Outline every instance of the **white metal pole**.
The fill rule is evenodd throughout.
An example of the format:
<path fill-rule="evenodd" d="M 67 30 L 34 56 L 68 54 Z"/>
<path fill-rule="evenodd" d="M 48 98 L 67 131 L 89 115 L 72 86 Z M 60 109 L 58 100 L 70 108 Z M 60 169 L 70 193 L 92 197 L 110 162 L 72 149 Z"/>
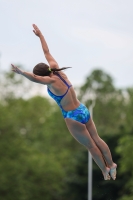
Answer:
<path fill-rule="evenodd" d="M 2 81 L 1 78 L 2 80 L 2 76 L 1 63 L 1 51 L 0 54 L 0 86 L 2 82 Z M 1 94 L 1 90 L 0 92 Z M 1 88 L 0 87 L 0 89 L 1 89 Z M 1 98 L 0 97 L 0 99 L 1 99 Z"/>
<path fill-rule="evenodd" d="M 92 200 L 92 163 L 93 165 L 92 161 L 92 157 L 89 151 L 88 152 L 88 200 Z M 91 115 L 92 120 L 93 118 L 93 108 L 95 105 L 95 101 L 92 101 L 92 103 L 89 108 L 90 113 Z"/>
<path fill-rule="evenodd" d="M 1 66 L 1 51 L 0 54 L 0 83 L 1 81 L 1 71 L 2 73 Z"/>

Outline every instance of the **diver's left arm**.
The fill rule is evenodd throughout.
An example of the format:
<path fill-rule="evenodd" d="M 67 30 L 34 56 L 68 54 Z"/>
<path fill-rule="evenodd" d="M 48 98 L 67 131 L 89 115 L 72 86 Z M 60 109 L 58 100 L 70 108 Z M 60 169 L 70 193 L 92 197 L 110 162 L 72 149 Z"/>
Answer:
<path fill-rule="evenodd" d="M 36 82 L 35 79 L 34 74 L 29 72 L 26 72 L 17 67 L 12 64 L 11 63 L 12 67 L 12 71 L 18 74 L 22 75 L 31 81 Z"/>
<path fill-rule="evenodd" d="M 26 72 L 17 67 L 12 64 L 11 63 L 12 67 L 12 71 L 18 74 L 22 75 L 31 81 L 36 83 L 47 84 L 45 85 L 53 83 L 54 81 L 54 79 L 53 79 L 48 76 L 46 77 L 38 76 L 30 72 Z"/>

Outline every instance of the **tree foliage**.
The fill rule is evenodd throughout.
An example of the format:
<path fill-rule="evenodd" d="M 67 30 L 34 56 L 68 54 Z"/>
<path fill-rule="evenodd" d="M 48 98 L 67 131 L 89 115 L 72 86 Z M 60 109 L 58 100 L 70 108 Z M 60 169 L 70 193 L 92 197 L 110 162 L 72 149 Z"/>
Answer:
<path fill-rule="evenodd" d="M 3 77 L 0 87 L 1 96 L 0 109 L 0 158 L 1 156 L 0 169 L 1 174 L 0 183 L 0 199 L 5 200 L 10 200 L 14 199 L 23 200 L 37 199 L 56 200 L 78 199 L 87 200 L 88 162 L 88 154 L 87 150 L 75 141 L 68 131 L 59 109 L 55 103 L 47 98 L 38 95 L 32 96 L 31 91 L 34 86 L 27 82 L 22 78 L 11 73 L 6 73 Z M 133 199 L 133 175 L 132 170 L 133 164 L 132 160 L 133 132 L 133 114 L 132 110 L 133 100 L 133 88 L 128 88 L 123 90 L 115 88 L 112 77 L 103 71 L 98 69 L 93 71 L 86 79 L 84 84 L 79 89 L 79 99 L 89 107 L 95 98 L 94 119 L 100 136 L 106 141 L 110 148 L 113 156 L 114 161 L 118 164 L 118 173 L 116 181 L 104 181 L 101 172 L 93 161 L 93 200 L 113 199 L 118 200 L 129 200 Z"/>
<path fill-rule="evenodd" d="M 122 90 L 118 89 L 116 89 L 113 83 L 113 79 L 106 73 L 101 70 L 97 69 L 96 69 L 87 77 L 85 83 L 81 86 L 79 96 L 80 100 L 84 102 L 88 108 L 92 103 L 92 101 L 95 101 L 94 114 L 95 123 L 98 129 L 100 134 L 104 135 L 105 134 L 113 134 L 117 132 L 118 132 L 119 128 L 125 119 L 124 120 L 125 114 L 123 110 L 123 106 L 125 109 L 125 98 L 124 98 Z M 121 110 L 119 109 L 122 108 Z"/>

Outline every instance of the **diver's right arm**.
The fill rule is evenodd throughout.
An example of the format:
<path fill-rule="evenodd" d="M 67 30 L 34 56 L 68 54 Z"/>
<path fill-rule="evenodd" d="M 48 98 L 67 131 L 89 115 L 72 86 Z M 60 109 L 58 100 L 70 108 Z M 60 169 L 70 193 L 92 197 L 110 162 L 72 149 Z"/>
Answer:
<path fill-rule="evenodd" d="M 33 33 L 34 31 L 35 35 L 39 37 L 41 42 L 42 47 L 45 57 L 48 62 L 50 66 L 50 68 L 59 68 L 58 63 L 56 61 L 50 53 L 48 46 L 45 39 L 43 35 L 39 29 L 34 23 L 33 25 L 33 29 L 34 27 Z"/>

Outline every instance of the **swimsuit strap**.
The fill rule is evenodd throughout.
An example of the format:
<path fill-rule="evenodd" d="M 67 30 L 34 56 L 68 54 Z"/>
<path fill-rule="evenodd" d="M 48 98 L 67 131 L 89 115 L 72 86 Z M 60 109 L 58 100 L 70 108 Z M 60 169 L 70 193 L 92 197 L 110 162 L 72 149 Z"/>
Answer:
<path fill-rule="evenodd" d="M 67 87 L 67 91 L 65 92 L 66 93 L 60 96 L 58 96 L 51 92 L 49 88 L 47 87 L 48 94 L 55 100 L 62 110 L 62 107 L 60 103 L 62 99 L 67 93 L 69 90 L 69 88 L 73 85 L 70 85 L 64 80 L 60 74 L 56 73 L 54 74 L 56 75 L 64 82 Z"/>
<path fill-rule="evenodd" d="M 64 80 L 62 76 L 58 73 L 55 74 L 65 83 L 65 86 L 66 84 L 69 89 L 72 85 L 70 85 L 65 81 L 67 80 Z"/>

